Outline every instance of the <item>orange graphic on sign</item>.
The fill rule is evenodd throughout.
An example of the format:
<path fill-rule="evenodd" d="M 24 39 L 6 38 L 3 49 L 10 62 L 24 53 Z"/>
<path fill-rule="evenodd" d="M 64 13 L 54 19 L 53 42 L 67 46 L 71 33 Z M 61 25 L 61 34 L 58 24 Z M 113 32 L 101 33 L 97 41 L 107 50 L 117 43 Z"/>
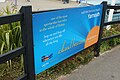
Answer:
<path fill-rule="evenodd" d="M 86 40 L 84 47 L 85 48 L 89 47 L 90 46 L 98 41 L 99 31 L 100 27 L 98 26 L 96 26 L 92 28 L 87 37 Z"/>

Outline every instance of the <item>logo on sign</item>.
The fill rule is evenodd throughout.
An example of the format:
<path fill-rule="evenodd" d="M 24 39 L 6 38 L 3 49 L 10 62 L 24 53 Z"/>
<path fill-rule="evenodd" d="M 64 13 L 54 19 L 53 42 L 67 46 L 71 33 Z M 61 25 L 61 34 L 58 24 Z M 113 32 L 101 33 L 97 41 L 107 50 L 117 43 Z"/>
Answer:
<path fill-rule="evenodd" d="M 48 60 L 53 57 L 53 53 L 51 54 L 46 56 L 42 56 L 42 60 L 41 58 L 42 62 L 44 62 Z"/>

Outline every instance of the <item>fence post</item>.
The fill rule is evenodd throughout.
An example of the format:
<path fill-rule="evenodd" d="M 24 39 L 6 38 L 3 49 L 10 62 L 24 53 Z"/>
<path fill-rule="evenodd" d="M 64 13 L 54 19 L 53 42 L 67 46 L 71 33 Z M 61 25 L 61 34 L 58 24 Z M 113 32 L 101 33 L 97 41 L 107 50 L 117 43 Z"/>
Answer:
<path fill-rule="evenodd" d="M 69 3 L 69 0 L 62 0 L 63 2 L 63 4 Z"/>
<path fill-rule="evenodd" d="M 101 54 L 99 54 L 100 50 L 100 46 L 102 37 L 103 29 L 104 28 L 105 16 L 107 8 L 107 3 L 108 2 L 104 1 L 100 4 L 103 4 L 102 15 L 100 27 L 99 36 L 97 44 L 95 46 L 95 50 L 96 52 L 95 57 L 97 57 Z"/>
<path fill-rule="evenodd" d="M 69 3 L 69 0 L 66 0 L 67 3 Z"/>
<path fill-rule="evenodd" d="M 27 79 L 30 80 L 35 80 L 35 76 L 34 63 L 34 58 L 33 43 L 33 38 L 32 23 L 32 7 L 30 6 L 23 6 L 20 11 L 23 15 L 23 20 L 21 21 L 22 37 L 23 46 L 25 46 L 25 53 L 23 54 L 24 60 L 24 69 L 26 75 L 27 73 Z"/>

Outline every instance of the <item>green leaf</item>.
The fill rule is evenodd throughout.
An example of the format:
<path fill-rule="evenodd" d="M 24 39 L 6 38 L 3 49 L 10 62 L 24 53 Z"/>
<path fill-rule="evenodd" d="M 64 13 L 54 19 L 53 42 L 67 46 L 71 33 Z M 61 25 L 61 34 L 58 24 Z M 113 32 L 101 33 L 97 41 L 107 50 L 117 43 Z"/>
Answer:
<path fill-rule="evenodd" d="M 4 50 L 5 42 L 3 42 L 1 46 L 1 54 L 3 54 Z"/>
<path fill-rule="evenodd" d="M 7 32 L 5 36 L 6 38 L 6 40 L 8 51 L 10 50 L 10 46 L 9 37 L 9 32 Z"/>

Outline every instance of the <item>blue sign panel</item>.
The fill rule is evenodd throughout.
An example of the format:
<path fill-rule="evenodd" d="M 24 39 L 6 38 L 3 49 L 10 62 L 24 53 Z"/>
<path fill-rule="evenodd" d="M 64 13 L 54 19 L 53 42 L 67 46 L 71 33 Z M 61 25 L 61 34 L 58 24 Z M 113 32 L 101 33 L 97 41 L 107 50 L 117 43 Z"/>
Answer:
<path fill-rule="evenodd" d="M 97 6 L 93 6 L 78 8 L 73 8 L 69 9 L 61 10 L 46 12 L 39 13 L 33 14 L 33 31 L 34 49 L 35 68 L 35 73 L 37 74 L 43 71 L 60 62 L 69 57 L 86 48 L 94 44 L 98 41 L 98 38 L 101 20 L 102 10 L 102 5 L 95 5 Z"/>

